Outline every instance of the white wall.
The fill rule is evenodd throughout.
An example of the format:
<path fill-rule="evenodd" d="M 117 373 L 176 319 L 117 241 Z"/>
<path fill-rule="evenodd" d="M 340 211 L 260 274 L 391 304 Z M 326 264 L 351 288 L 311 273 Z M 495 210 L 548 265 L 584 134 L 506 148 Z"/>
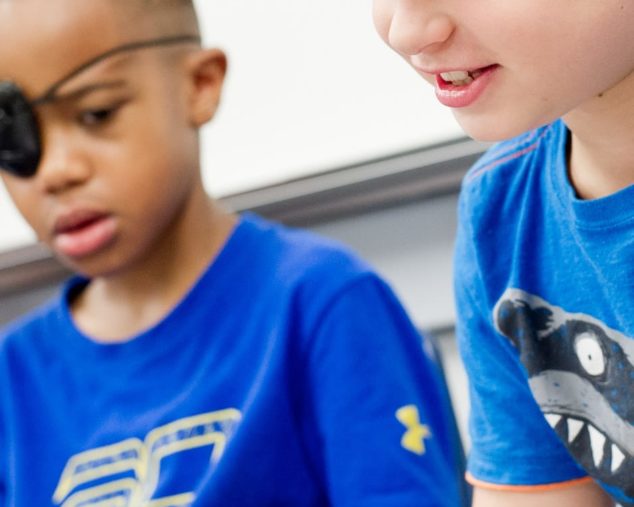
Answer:
<path fill-rule="evenodd" d="M 214 123 L 206 132 L 205 169 L 210 189 L 217 194 L 225 194 L 321 170 L 458 136 L 460 132 L 450 113 L 437 103 L 431 88 L 380 41 L 374 30 L 371 17 L 371 2 L 364 0 L 322 0 L 309 2 L 293 0 L 269 0 L 262 2 L 251 0 L 198 0 L 206 42 L 224 48 L 229 56 L 230 70 L 222 108 Z"/>
<path fill-rule="evenodd" d="M 208 190 L 215 195 L 221 196 L 374 157 L 458 136 L 460 132 L 450 113 L 437 104 L 430 87 L 384 46 L 375 33 L 371 19 L 371 3 L 366 0 L 322 0 L 310 2 L 294 0 L 197 0 L 206 41 L 210 44 L 224 48 L 229 57 L 230 65 L 222 106 L 214 122 L 204 130 L 203 169 Z M 0 192 L 0 252 L 33 241 L 33 236 L 15 211 L 1 187 Z"/>

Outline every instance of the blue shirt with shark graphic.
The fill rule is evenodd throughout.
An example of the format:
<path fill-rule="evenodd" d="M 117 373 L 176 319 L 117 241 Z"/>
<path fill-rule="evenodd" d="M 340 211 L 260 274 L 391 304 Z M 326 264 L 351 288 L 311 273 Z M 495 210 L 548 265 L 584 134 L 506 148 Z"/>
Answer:
<path fill-rule="evenodd" d="M 541 486 L 593 477 L 622 506 L 634 506 L 634 185 L 602 199 L 580 200 L 568 180 L 567 161 L 569 134 L 563 122 L 559 121 L 493 147 L 466 175 L 460 199 L 460 220 L 455 259 L 455 278 L 459 344 L 470 380 L 472 449 L 469 461 L 469 475 L 482 485 Z"/>
<path fill-rule="evenodd" d="M 182 301 L 160 323 L 127 342 L 107 345 L 95 342 L 74 327 L 68 303 L 88 282 L 71 279 L 62 296 L 5 331 L 0 350 L 0 505 L 13 507 L 72 506 L 292 506 L 457 506 L 461 476 L 453 454 L 457 446 L 450 431 L 451 411 L 436 363 L 423 350 L 419 336 L 390 289 L 364 263 L 338 245 L 306 232 L 289 229 L 246 214 L 221 252 Z"/>

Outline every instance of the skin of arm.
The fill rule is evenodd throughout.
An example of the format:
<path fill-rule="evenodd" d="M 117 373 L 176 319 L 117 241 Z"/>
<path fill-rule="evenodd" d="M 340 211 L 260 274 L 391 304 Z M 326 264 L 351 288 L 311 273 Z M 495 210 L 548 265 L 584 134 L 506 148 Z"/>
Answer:
<path fill-rule="evenodd" d="M 475 487 L 474 490 L 472 507 L 506 507 L 510 506 L 517 507 L 577 507 L 582 505 L 586 507 L 614 507 L 614 503 L 609 497 L 596 483 L 590 481 L 560 489 L 531 492 L 520 492 L 502 491 Z"/>

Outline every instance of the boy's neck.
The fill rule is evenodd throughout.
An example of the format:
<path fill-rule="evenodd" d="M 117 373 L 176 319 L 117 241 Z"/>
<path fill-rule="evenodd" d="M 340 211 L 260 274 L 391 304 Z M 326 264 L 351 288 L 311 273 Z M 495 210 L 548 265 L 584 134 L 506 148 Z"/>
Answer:
<path fill-rule="evenodd" d="M 631 75 L 605 94 L 595 98 L 566 115 L 564 119 L 572 133 L 572 142 L 569 165 L 570 179 L 579 197 L 585 199 L 595 199 L 609 195 L 634 184 L 634 71 Z"/>
<path fill-rule="evenodd" d="M 165 234 L 151 255 L 124 272 L 113 276 L 95 278 L 72 304 L 72 312 L 75 323 L 84 333 L 96 340 L 104 343 L 125 341 L 154 325 L 166 316 L 191 288 L 224 246 L 236 225 L 237 217 L 222 210 L 205 195 L 200 195 L 196 204 L 183 213 L 193 215 L 183 217 L 178 224 Z"/>

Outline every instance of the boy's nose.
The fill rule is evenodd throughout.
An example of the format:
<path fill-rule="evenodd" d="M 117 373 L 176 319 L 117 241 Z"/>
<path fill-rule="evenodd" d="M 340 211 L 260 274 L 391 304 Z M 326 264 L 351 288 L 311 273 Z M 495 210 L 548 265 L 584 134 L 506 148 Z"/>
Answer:
<path fill-rule="evenodd" d="M 442 48 L 445 42 L 449 40 L 455 28 L 451 17 L 437 8 L 437 2 L 431 2 L 427 0 L 397 0 L 395 4 L 387 36 L 387 40 L 390 46 L 399 53 L 405 56 L 413 56 L 423 53 L 430 53 Z"/>
<path fill-rule="evenodd" d="M 48 136 L 44 140 L 44 148 L 36 176 L 44 192 L 51 194 L 58 194 L 85 183 L 90 176 L 90 168 L 88 163 L 71 140 L 60 134 L 59 136 Z"/>

